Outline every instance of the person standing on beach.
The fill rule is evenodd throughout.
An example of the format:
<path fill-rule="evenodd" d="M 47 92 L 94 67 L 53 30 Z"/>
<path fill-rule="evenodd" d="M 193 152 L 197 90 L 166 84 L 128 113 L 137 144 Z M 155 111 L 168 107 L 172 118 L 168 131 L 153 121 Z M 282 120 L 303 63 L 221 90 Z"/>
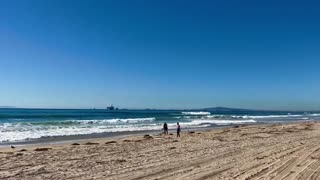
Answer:
<path fill-rule="evenodd" d="M 177 137 L 180 137 L 181 128 L 179 124 L 179 122 L 177 122 Z"/>
<path fill-rule="evenodd" d="M 168 135 L 168 126 L 166 122 L 165 122 L 163 126 L 165 136 L 166 135 Z"/>

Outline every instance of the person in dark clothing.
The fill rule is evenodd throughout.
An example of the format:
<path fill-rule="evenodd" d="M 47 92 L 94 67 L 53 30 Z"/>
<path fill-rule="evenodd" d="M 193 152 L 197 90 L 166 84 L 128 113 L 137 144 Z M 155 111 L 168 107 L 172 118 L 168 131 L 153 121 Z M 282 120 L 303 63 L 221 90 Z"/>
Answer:
<path fill-rule="evenodd" d="M 168 126 L 166 122 L 165 122 L 163 126 L 164 132 L 164 134 L 168 135 Z"/>
<path fill-rule="evenodd" d="M 179 122 L 177 122 L 177 137 L 180 137 L 181 128 L 179 124 Z"/>

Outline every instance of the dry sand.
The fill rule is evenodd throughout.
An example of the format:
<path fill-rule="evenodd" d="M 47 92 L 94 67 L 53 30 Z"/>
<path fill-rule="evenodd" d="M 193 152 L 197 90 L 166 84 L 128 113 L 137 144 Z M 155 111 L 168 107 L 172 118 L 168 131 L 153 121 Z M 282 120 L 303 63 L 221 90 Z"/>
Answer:
<path fill-rule="evenodd" d="M 111 142 L 107 139 L 90 141 L 91 143 L 82 142 L 78 145 L 67 144 L 50 146 L 51 149 L 37 149 L 40 151 L 34 151 L 37 147 L 32 146 L 15 148 L 14 150 L 8 149 L 0 149 L 0 179 L 111 179 L 121 180 L 126 179 L 193 179 L 310 179 L 320 179 L 320 123 L 309 122 L 281 125 L 264 125 L 244 126 L 191 133 L 185 132 L 179 140 L 173 135 L 148 137 L 138 136 L 122 139 Z M 23 148 L 28 151 L 19 152 Z"/>

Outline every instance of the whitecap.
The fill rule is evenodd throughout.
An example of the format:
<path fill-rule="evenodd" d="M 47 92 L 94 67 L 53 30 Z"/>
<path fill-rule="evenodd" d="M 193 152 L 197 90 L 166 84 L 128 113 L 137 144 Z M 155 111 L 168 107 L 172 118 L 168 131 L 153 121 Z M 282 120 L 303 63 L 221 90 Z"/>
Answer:
<path fill-rule="evenodd" d="M 204 112 L 200 111 L 201 112 L 182 112 L 182 114 L 187 115 L 209 115 L 212 113 L 208 112 Z"/>
<path fill-rule="evenodd" d="M 121 118 L 109 119 L 93 120 L 72 120 L 72 122 L 74 122 L 82 124 L 105 124 L 122 123 L 133 123 L 150 122 L 155 121 L 156 119 L 155 117 L 151 117 L 149 118 L 135 118 L 119 119 Z"/>
<path fill-rule="evenodd" d="M 318 113 L 314 113 L 312 114 L 307 114 L 310 116 L 320 116 L 320 112 L 318 115 Z"/>
<path fill-rule="evenodd" d="M 244 116 L 243 117 L 243 118 L 252 119 L 250 118 L 254 119 L 258 119 L 271 118 L 284 118 L 297 117 L 301 117 L 304 115 L 272 115 L 258 116 L 260 115 L 254 116 L 250 116 L 246 115 Z"/>
<path fill-rule="evenodd" d="M 254 123 L 258 122 L 256 121 L 251 119 L 249 120 L 211 120 L 209 119 L 205 120 L 202 119 L 198 120 L 194 120 L 190 122 L 185 122 L 181 124 L 189 125 L 193 125 L 208 124 L 222 125 L 237 124 Z"/>

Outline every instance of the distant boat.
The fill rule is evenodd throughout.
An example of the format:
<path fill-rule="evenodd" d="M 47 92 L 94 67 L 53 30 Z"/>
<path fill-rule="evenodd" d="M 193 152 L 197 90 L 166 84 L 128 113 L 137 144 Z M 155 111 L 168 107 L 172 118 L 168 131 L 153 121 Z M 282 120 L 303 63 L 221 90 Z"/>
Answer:
<path fill-rule="evenodd" d="M 108 107 L 107 106 L 107 110 L 118 110 L 118 108 L 116 108 L 112 105 Z"/>

